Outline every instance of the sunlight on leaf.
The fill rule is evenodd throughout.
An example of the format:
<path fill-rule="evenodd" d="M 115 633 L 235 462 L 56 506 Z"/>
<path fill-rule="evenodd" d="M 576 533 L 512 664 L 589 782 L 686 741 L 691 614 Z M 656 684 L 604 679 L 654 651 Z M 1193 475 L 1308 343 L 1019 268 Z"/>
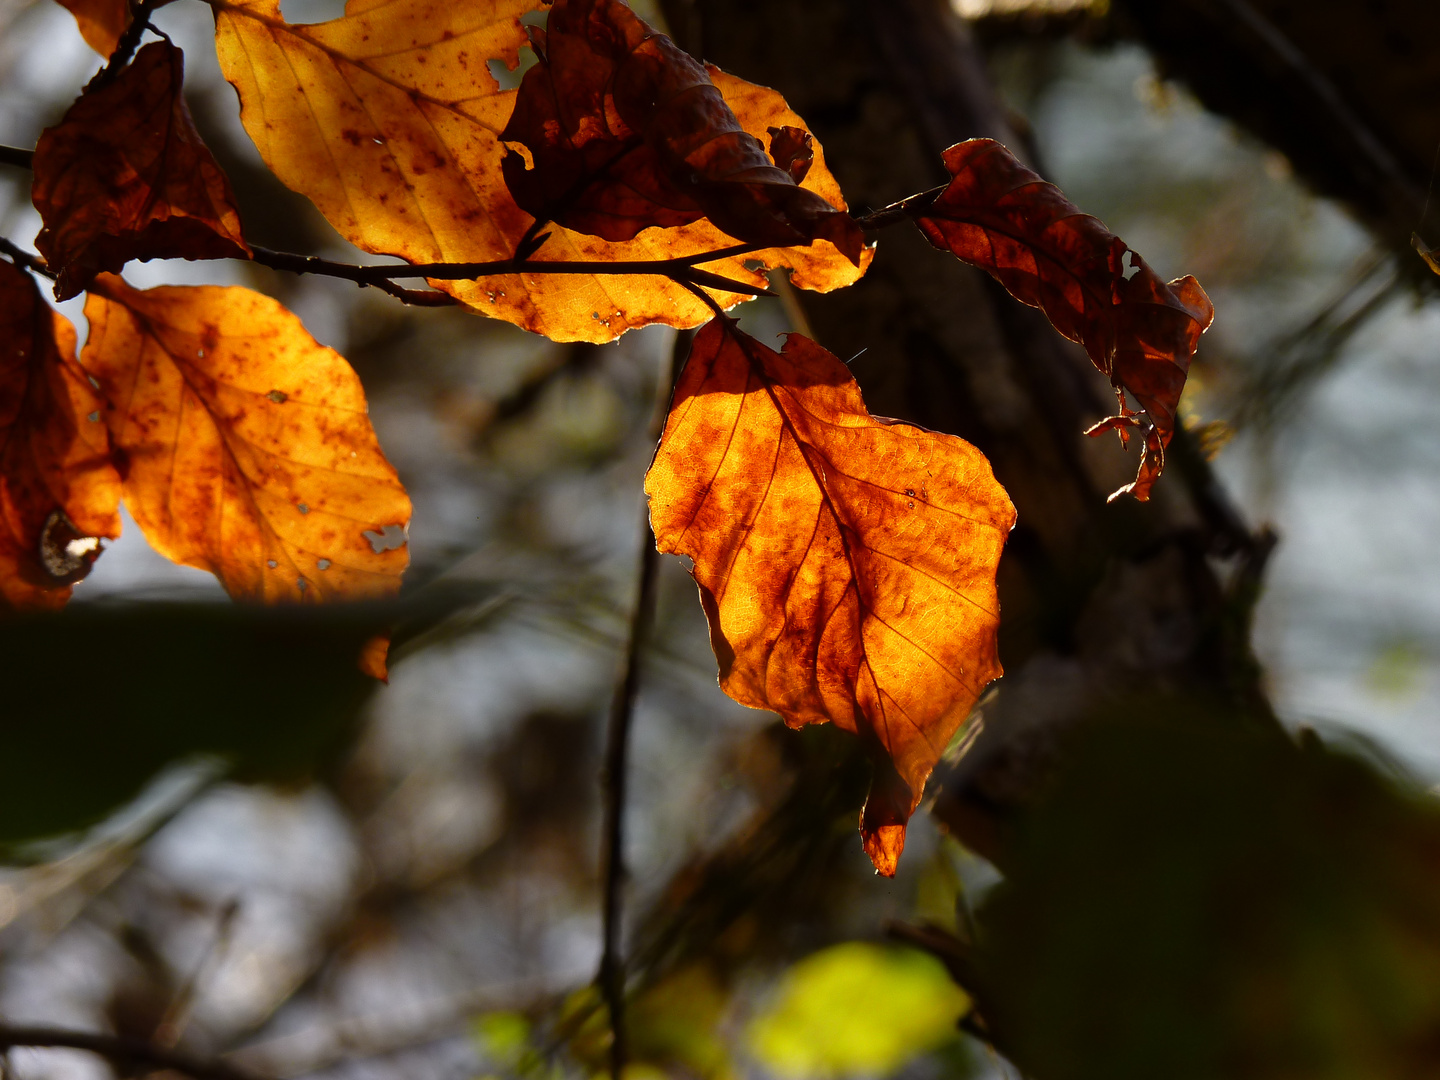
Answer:
<path fill-rule="evenodd" d="M 43 132 L 35 150 L 33 200 L 46 225 L 36 239 L 36 247 L 60 274 L 55 293 L 62 301 L 81 292 L 98 271 L 118 272 L 130 259 L 181 258 L 250 258 L 229 183 L 196 130 L 182 95 L 183 55 L 167 41 L 145 46 L 114 82 L 81 96 L 58 125 Z"/>
<path fill-rule="evenodd" d="M 994 578 L 1002 548 L 1016 515 L 983 454 L 960 438 L 869 415 L 851 373 L 836 357 L 795 333 L 778 355 L 721 316 L 700 332 L 678 385 L 664 435 L 645 484 L 659 550 L 692 557 L 725 692 L 744 705 L 777 711 L 793 727 L 829 721 L 862 737 L 878 764 L 861 826 L 867 852 L 880 873 L 893 874 L 904 841 L 905 823 L 918 805 L 927 777 L 985 686 L 1001 673 L 996 647 L 999 612 Z"/>
<path fill-rule="evenodd" d="M 75 582 L 84 577 L 100 552 L 98 537 L 118 537 L 120 482 L 108 459 L 108 438 L 99 414 L 100 402 L 75 360 L 76 334 L 68 320 L 49 309 L 30 274 L 0 260 L 0 608 L 45 609 L 63 607 Z"/>
<path fill-rule="evenodd" d="M 288 186 L 308 196 L 344 237 L 363 249 L 419 262 L 507 260 L 532 221 L 505 188 L 501 163 L 506 151 L 499 138 L 515 107 L 516 91 L 501 89 L 487 64 L 494 59 L 513 69 L 527 37 L 518 17 L 535 5 L 529 0 L 480 0 L 457 6 L 434 0 L 398 0 L 356 7 L 342 18 L 310 26 L 286 23 L 275 0 L 213 0 L 220 68 L 242 98 L 242 121 L 266 163 Z M 708 307 L 685 289 L 657 276 L 497 275 L 477 281 L 432 282 L 478 311 L 561 341 L 606 342 L 633 328 L 656 322 L 678 327 L 697 326 L 711 315 Z M 535 257 L 544 261 L 664 259 L 725 248 L 734 241 L 706 220 L 677 230 L 649 230 L 630 242 L 614 244 L 557 227 Z M 852 284 L 872 257 L 867 248 L 858 269 L 825 240 L 807 248 L 761 252 L 745 258 L 768 267 L 793 267 L 792 283 L 801 288 L 828 290 Z M 746 132 L 768 142 L 769 126 L 803 126 L 778 94 L 709 70 Z M 803 186 L 840 210 L 845 205 L 817 147 L 815 163 Z M 706 264 L 706 270 L 762 287 L 766 278 L 737 259 Z M 740 302 L 738 294 L 718 294 L 723 306 Z"/>
<path fill-rule="evenodd" d="M 747 1040 L 751 1052 L 768 1070 L 788 1080 L 829 1080 L 836 1077 L 890 1075 L 920 1053 L 934 1049 L 955 1036 L 955 1024 L 969 1009 L 969 998 L 957 987 L 937 960 L 916 950 L 851 941 L 817 952 L 788 970 L 773 1004 L 748 1027 Z"/>
<path fill-rule="evenodd" d="M 70 11 L 75 18 L 79 31 L 88 45 L 103 57 L 107 58 L 114 52 L 119 40 L 130 20 L 129 0 L 56 0 L 64 7 Z"/>
<path fill-rule="evenodd" d="M 295 316 L 268 298 L 241 288 L 175 287 L 135 291 L 118 278 L 106 274 L 96 279 L 85 308 L 92 330 L 80 360 L 105 397 L 104 418 L 121 458 L 125 502 L 154 548 L 174 561 L 213 572 L 233 597 L 267 601 L 353 599 L 394 594 L 408 561 L 408 545 L 373 545 L 366 532 L 402 532 L 410 518 L 410 501 L 374 436 L 360 382 L 341 355 L 313 341 Z"/>

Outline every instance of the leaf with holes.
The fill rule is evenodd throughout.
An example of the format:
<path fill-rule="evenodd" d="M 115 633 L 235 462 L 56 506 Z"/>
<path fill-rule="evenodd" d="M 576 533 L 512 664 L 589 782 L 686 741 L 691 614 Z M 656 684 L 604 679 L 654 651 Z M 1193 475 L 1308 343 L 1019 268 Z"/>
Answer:
<path fill-rule="evenodd" d="M 353 599 L 394 594 L 408 561 L 405 536 L 411 502 L 374 437 L 360 381 L 341 355 L 314 342 L 296 317 L 268 297 L 240 288 L 168 287 L 137 291 L 115 276 L 101 275 L 92 286 L 85 309 L 92 330 L 80 360 L 99 385 L 129 508 L 152 545 L 171 560 L 213 572 L 233 597 L 268 601 Z"/>
<path fill-rule="evenodd" d="M 659 550 L 691 556 L 725 692 L 744 705 L 775 710 L 792 726 L 829 721 L 864 738 L 880 764 L 860 823 L 866 849 L 879 872 L 893 875 L 906 828 L 934 764 L 988 682 L 1002 674 L 995 647 L 999 616 L 994 574 L 1015 513 L 982 453 L 961 439 L 869 415 L 847 367 L 812 341 L 793 333 L 778 355 L 720 316 L 699 333 L 677 388 L 660 448 L 645 483 Z"/>
<path fill-rule="evenodd" d="M 461 5 L 431 0 L 352 1 L 344 17 L 312 26 L 286 23 L 275 0 L 210 0 L 216 13 L 217 49 L 223 73 L 241 95 L 242 121 L 269 168 L 286 184 L 309 197 L 341 234 L 364 250 L 398 256 L 412 262 L 471 262 L 509 259 L 532 221 L 503 184 L 501 135 L 515 106 L 516 91 L 502 89 L 488 66 L 515 68 L 528 38 L 518 18 L 535 5 L 531 0 L 477 0 Z M 571 273 L 492 275 L 478 281 L 433 281 L 474 309 L 558 340 L 603 342 L 654 321 L 677 327 L 697 326 L 711 316 L 707 305 L 683 287 L 660 277 Z M 636 261 L 698 255 L 726 247 L 733 240 L 707 220 L 676 229 L 652 232 L 615 244 L 556 226 L 534 258 L 545 261 Z M 745 267 L 786 267 L 796 287 L 826 291 L 856 282 L 871 261 L 866 248 L 857 267 L 825 240 L 806 248 L 777 249 L 706 263 L 705 269 L 746 284 L 764 286 L 764 274 Z M 747 133 L 764 140 L 770 127 L 804 127 L 778 93 L 709 71 L 711 78 Z M 841 211 L 844 202 L 817 145 L 803 187 Z M 718 302 L 729 307 L 744 297 L 717 290 Z"/>
<path fill-rule="evenodd" d="M 1083 345 L 1095 366 L 1112 380 L 1120 399 L 1120 413 L 1090 428 L 1089 435 L 1116 429 L 1125 442 L 1131 429 L 1144 427 L 1145 451 L 1136 480 L 1113 494 L 1111 499 L 1128 492 L 1145 501 L 1163 468 L 1165 448 L 1173 435 L 1178 403 L 1199 338 L 1213 318 L 1214 308 L 1193 276 L 1164 283 L 1135 252 L 1094 217 L 1081 212 L 1060 190 L 1020 163 L 1003 144 L 976 138 L 951 147 L 944 156 L 953 181 L 916 219 L 921 229 L 934 245 L 991 274 L 1018 300 L 1041 309 L 1062 335 Z M 1148 424 L 1124 402 L 1126 390 L 1137 400 Z"/>
<path fill-rule="evenodd" d="M 44 131 L 35 149 L 33 200 L 45 224 L 35 245 L 60 274 L 55 293 L 60 300 L 79 294 L 99 271 L 118 271 L 129 259 L 249 257 L 229 183 L 196 131 L 182 95 L 183 54 L 166 41 L 146 45 L 113 82 L 81 96 L 59 125 Z"/>
<path fill-rule="evenodd" d="M 75 582 L 84 577 L 100 552 L 99 539 L 118 537 L 120 482 L 108 458 L 108 437 L 100 415 L 100 403 L 75 358 L 76 334 L 70 322 L 47 306 L 31 276 L 7 262 L 0 262 L 0 608 L 45 609 L 63 607 Z"/>
<path fill-rule="evenodd" d="M 524 146 L 504 159 L 504 177 L 518 204 L 536 218 L 612 241 L 627 241 L 651 226 L 676 227 L 706 218 L 739 242 L 779 246 L 805 245 L 827 238 L 858 266 L 864 235 L 850 216 L 799 185 L 791 172 L 772 161 L 760 140 L 743 129 L 704 67 L 635 15 L 619 0 L 556 0 L 544 31 L 532 27 L 530 34 L 539 62 L 526 73 L 502 140 Z M 789 129 L 780 148 L 788 166 L 797 153 L 795 129 Z"/>

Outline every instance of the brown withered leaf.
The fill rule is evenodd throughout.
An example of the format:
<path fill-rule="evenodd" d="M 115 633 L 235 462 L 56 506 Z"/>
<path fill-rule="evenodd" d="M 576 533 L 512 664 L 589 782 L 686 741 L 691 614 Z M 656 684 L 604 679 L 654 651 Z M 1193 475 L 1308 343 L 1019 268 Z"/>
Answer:
<path fill-rule="evenodd" d="M 706 217 L 735 240 L 772 246 L 806 245 L 821 237 L 830 240 L 857 266 L 865 236 L 850 216 L 799 185 L 789 171 L 770 160 L 761 141 L 743 129 L 703 66 L 631 12 L 621 0 L 556 0 L 544 31 L 532 27 L 529 34 L 539 61 L 526 74 L 502 140 L 523 145 L 528 153 L 508 152 L 503 175 L 518 204 L 535 217 L 611 241 L 626 241 L 652 226 L 677 227 Z"/>
<path fill-rule="evenodd" d="M 1001 143 L 977 138 L 950 147 L 944 158 L 953 180 L 916 221 L 933 244 L 990 273 L 1018 300 L 1041 309 L 1062 335 L 1083 345 L 1098 370 L 1110 377 L 1120 399 L 1120 414 L 1096 424 L 1088 434 L 1116 429 L 1125 441 L 1131 428 L 1144 428 L 1146 447 L 1136 481 L 1112 494 L 1112 499 L 1129 492 L 1144 501 L 1163 468 L 1164 451 L 1173 434 L 1178 403 L 1198 341 L 1214 316 L 1213 306 L 1193 276 L 1164 283 L 1138 255 L 1094 217 L 1081 212 L 1061 191 L 1019 162 Z M 1124 391 L 1133 395 L 1149 422 L 1126 406 Z"/>
<path fill-rule="evenodd" d="M 250 257 L 228 181 L 197 133 L 182 95 L 183 54 L 167 41 L 146 45 L 114 81 L 80 96 L 58 126 L 45 130 L 36 145 L 32 199 L 45 224 L 35 244 L 59 275 L 55 293 L 61 300 L 83 291 L 97 272 L 118 271 L 129 259 Z"/>
<path fill-rule="evenodd" d="M 103 57 L 108 58 L 114 51 L 120 38 L 130 21 L 129 0 L 56 0 L 72 13 L 82 36 L 88 45 Z"/>
<path fill-rule="evenodd" d="M 76 334 L 69 321 L 48 307 L 30 275 L 0 260 L 0 608 L 51 609 L 63 606 L 77 581 L 84 577 L 100 553 L 99 539 L 119 536 L 120 481 L 109 461 L 109 443 L 97 396 L 75 360 Z"/>
<path fill-rule="evenodd" d="M 397 590 L 408 559 L 409 498 L 375 439 L 359 379 L 341 355 L 313 341 L 295 316 L 270 298 L 238 287 L 162 287 L 139 292 L 112 275 L 101 275 L 91 286 L 85 310 L 91 330 L 79 362 L 98 383 L 129 509 L 156 550 L 174 561 L 213 572 L 233 597 L 268 601 L 350 599 L 390 595 Z"/>
<path fill-rule="evenodd" d="M 905 825 L 939 756 L 988 682 L 1002 674 L 995 647 L 999 616 L 994 574 L 1015 512 L 981 452 L 958 438 L 869 415 L 847 367 L 813 342 L 794 333 L 778 355 L 720 316 L 699 333 L 677 388 L 662 441 L 645 484 L 659 550 L 691 556 L 725 692 L 742 704 L 777 711 L 790 726 L 829 721 L 864 738 L 881 764 L 860 824 L 866 850 L 880 873 L 893 874 L 904 840 Z"/>
<path fill-rule="evenodd" d="M 518 17 L 534 6 L 532 0 L 351 2 L 344 17 L 315 25 L 286 24 L 275 0 L 213 0 L 221 71 L 240 93 L 243 122 L 268 166 L 289 186 L 309 197 L 342 235 L 366 251 L 399 256 L 411 262 L 475 262 L 510 258 L 532 220 L 514 201 L 503 181 L 500 133 L 511 116 L 517 92 L 502 90 L 486 63 L 493 59 L 514 69 L 527 38 Z M 698 326 L 712 314 L 703 302 L 678 285 L 658 277 L 529 274 L 433 284 L 481 312 L 558 340 L 607 342 L 629 329 L 656 322 L 679 327 Z M 536 259 L 562 261 L 663 259 L 721 249 L 734 242 L 712 224 L 705 220 L 615 244 L 556 226 Z M 764 286 L 764 275 L 745 266 L 786 267 L 796 287 L 826 291 L 854 283 L 868 266 L 872 252 L 866 248 L 859 269 L 825 240 L 808 247 L 770 250 L 706 265 L 706 269 L 746 284 Z M 804 127 L 777 93 L 709 70 L 712 79 L 747 132 L 764 140 L 769 127 Z M 804 187 L 839 209 L 845 204 L 818 148 Z M 739 294 L 716 293 L 723 306 L 741 301 Z"/>

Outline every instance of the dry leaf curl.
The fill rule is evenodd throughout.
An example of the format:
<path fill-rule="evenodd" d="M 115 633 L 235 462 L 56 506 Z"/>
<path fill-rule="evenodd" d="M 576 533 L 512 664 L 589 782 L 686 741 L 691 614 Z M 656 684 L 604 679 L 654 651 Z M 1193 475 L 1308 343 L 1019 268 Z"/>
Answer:
<path fill-rule="evenodd" d="M 742 704 L 776 711 L 792 726 L 830 721 L 862 737 L 882 763 L 861 820 L 865 847 L 879 872 L 893 875 L 908 819 L 939 756 L 988 682 L 1002 674 L 995 647 L 999 616 L 994 574 L 1015 513 L 982 453 L 959 438 L 868 415 L 849 369 L 812 341 L 792 333 L 782 353 L 775 353 L 719 316 L 697 335 L 647 482 L 651 519 L 660 551 L 689 555 L 710 625 L 723 690 Z"/>
<path fill-rule="evenodd" d="M 100 552 L 99 539 L 119 536 L 120 482 L 108 458 L 108 440 L 97 397 L 75 360 L 76 335 L 69 321 L 48 307 L 30 275 L 0 260 L 0 608 L 51 609 L 65 605 L 74 582 L 84 577 Z"/>
<path fill-rule="evenodd" d="M 342 235 L 366 251 L 394 255 L 415 263 L 491 261 L 510 258 L 532 220 L 515 202 L 501 176 L 505 149 L 499 138 L 513 111 L 517 92 L 502 90 L 486 64 L 493 59 L 513 69 L 528 38 L 518 17 L 535 5 L 531 0 L 382 0 L 352 1 L 344 17 L 312 26 L 286 23 L 275 0 L 210 0 L 216 12 L 217 48 L 223 74 L 240 92 L 243 122 L 266 163 L 284 183 L 309 197 Z M 709 306 L 680 286 L 660 277 L 532 274 L 431 282 L 481 312 L 559 341 L 606 342 L 633 328 L 656 322 L 678 327 L 698 326 L 710 316 Z M 698 254 L 727 247 L 733 239 L 703 219 L 679 229 L 651 232 L 617 245 L 558 227 L 535 258 L 547 261 L 650 260 Z M 872 258 L 867 248 L 858 269 L 826 240 L 804 248 L 769 249 L 744 258 L 706 263 L 705 269 L 748 284 L 764 286 L 765 277 L 745 264 L 790 268 L 796 287 L 826 291 L 856 282 Z M 763 139 L 769 127 L 804 127 L 777 93 L 710 70 L 710 76 L 746 132 Z M 818 148 L 804 187 L 838 210 L 845 206 Z M 728 307 L 744 297 L 719 292 L 717 300 Z"/>
<path fill-rule="evenodd" d="M 1146 448 L 1136 480 L 1110 497 L 1129 492 L 1144 501 L 1164 466 L 1164 450 L 1173 435 L 1178 403 L 1199 338 L 1213 318 L 1214 307 L 1193 276 L 1164 283 L 1134 251 L 1092 216 L 1083 213 L 1056 187 L 1019 162 L 1003 144 L 976 138 L 947 149 L 944 162 L 954 179 L 916 221 L 931 243 L 990 273 L 1018 300 L 1041 309 L 1062 335 L 1083 345 L 1096 367 L 1110 378 L 1121 398 L 1120 413 L 1090 428 L 1090 435 L 1115 428 L 1125 441 L 1131 428 L 1145 427 Z M 1132 394 L 1149 420 L 1147 426 L 1125 404 L 1123 392 Z"/>
<path fill-rule="evenodd" d="M 619 0 L 556 0 L 544 31 L 532 28 L 529 34 L 540 61 L 525 74 L 514 111 L 501 139 L 523 145 L 529 154 L 511 152 L 504 158 L 504 177 L 518 204 L 533 216 L 612 241 L 626 241 L 651 226 L 678 227 L 706 217 L 727 234 L 743 242 L 778 246 L 807 245 L 819 238 L 829 239 L 857 266 L 865 238 L 853 218 L 799 185 L 791 172 L 771 161 L 760 139 L 743 129 L 704 67 L 636 16 Z M 782 152 L 793 158 L 797 131 L 790 128 Z"/>
<path fill-rule="evenodd" d="M 113 82 L 81 95 L 59 124 L 40 135 L 34 158 L 33 201 L 45 224 L 35 244 L 59 275 L 55 295 L 62 300 L 80 293 L 97 273 L 118 271 L 129 259 L 250 257 L 228 181 L 197 133 L 182 95 L 183 55 L 167 41 L 146 45 Z"/>

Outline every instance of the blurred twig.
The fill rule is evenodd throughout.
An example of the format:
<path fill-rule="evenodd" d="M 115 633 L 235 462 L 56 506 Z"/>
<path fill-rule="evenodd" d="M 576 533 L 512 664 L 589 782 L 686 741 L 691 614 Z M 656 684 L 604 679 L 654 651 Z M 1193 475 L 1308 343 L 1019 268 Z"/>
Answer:
<path fill-rule="evenodd" d="M 643 510 L 643 539 L 640 554 L 636 600 L 632 612 L 628 639 L 610 710 L 603 778 L 604 812 L 602 865 L 604 878 L 603 911 L 603 949 L 597 980 L 607 1005 L 612 1032 L 611 1065 L 612 1080 L 621 1080 L 627 1057 L 624 1016 L 625 972 L 622 941 L 624 866 L 624 822 L 629 736 L 639 681 L 641 649 L 653 620 L 659 559 L 646 505 Z M 658 382 L 655 412 L 651 427 L 652 442 L 658 442 L 668 411 L 671 392 L 694 334 L 683 332 L 677 334 L 664 377 Z"/>
<path fill-rule="evenodd" d="M 144 1066 L 178 1072 L 199 1080 L 260 1080 L 259 1076 L 219 1060 L 202 1058 L 160 1047 L 149 1041 L 130 1037 L 46 1027 L 0 1025 L 0 1050 L 16 1047 L 75 1049 L 96 1054 L 122 1067 Z"/>

